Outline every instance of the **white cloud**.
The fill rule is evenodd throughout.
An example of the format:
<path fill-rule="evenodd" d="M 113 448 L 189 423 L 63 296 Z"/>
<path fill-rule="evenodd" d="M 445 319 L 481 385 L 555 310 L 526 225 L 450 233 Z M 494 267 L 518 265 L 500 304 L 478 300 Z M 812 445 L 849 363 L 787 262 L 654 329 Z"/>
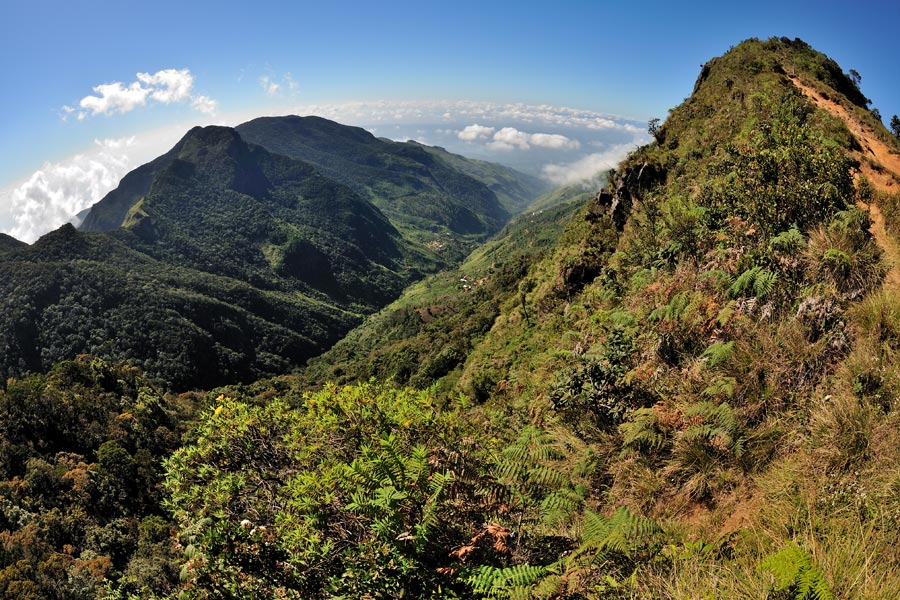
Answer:
<path fill-rule="evenodd" d="M 495 128 L 475 124 L 467 126 L 458 133 L 458 138 L 461 140 L 470 142 L 482 139 L 487 139 L 491 134 L 495 132 Z M 449 113 L 445 113 L 443 117 L 448 118 Z"/>
<path fill-rule="evenodd" d="M 280 88 L 280 85 L 273 81 L 270 77 L 266 76 L 261 76 L 259 80 L 261 86 L 267 95 L 272 97 L 276 96 Z"/>
<path fill-rule="evenodd" d="M 78 121 L 89 115 L 94 116 L 102 114 L 126 113 L 145 105 L 151 100 L 165 105 L 190 101 L 193 108 L 207 113 L 215 110 L 216 102 L 207 96 L 192 96 L 194 78 L 189 69 L 164 69 L 153 74 L 147 73 L 136 73 L 137 80 L 128 85 L 118 82 L 97 85 L 92 88 L 96 95 L 88 95 L 80 100 L 79 105 L 83 110 L 77 114 Z M 72 107 L 63 106 L 64 117 L 73 111 Z"/>
<path fill-rule="evenodd" d="M 299 86 L 295 80 L 290 72 L 285 74 L 283 79 L 285 84 L 289 90 L 292 94 L 297 91 Z"/>
<path fill-rule="evenodd" d="M 545 178 L 558 185 L 564 185 L 594 179 L 599 174 L 616 166 L 634 148 L 634 144 L 617 144 L 604 151 L 587 155 L 573 162 L 565 164 L 548 164 L 543 167 L 543 174 Z"/>
<path fill-rule="evenodd" d="M 192 108 L 206 114 L 215 114 L 217 107 L 217 101 L 207 96 L 202 95 L 193 98 L 191 104 Z"/>
<path fill-rule="evenodd" d="M 526 150 L 530 148 L 529 140 L 531 136 L 512 127 L 504 127 L 495 133 L 492 141 L 487 145 L 491 148 L 501 150 L 511 150 L 517 148 L 521 150 Z"/>
<path fill-rule="evenodd" d="M 190 99 L 190 93 L 194 82 L 194 78 L 188 69 L 177 70 L 173 69 L 165 69 L 154 74 L 142 73 L 137 74 L 138 80 L 153 89 L 151 97 L 155 100 L 165 104 L 176 103 Z"/>
<path fill-rule="evenodd" d="M 150 90 L 142 87 L 138 81 L 126 87 L 120 81 L 109 84 L 102 84 L 94 87 L 93 91 L 99 96 L 86 96 L 79 103 L 82 108 L 91 111 L 92 115 L 104 114 L 114 112 L 125 113 L 145 104 Z"/>
<path fill-rule="evenodd" d="M 504 127 L 492 135 L 491 141 L 487 143 L 487 147 L 496 150 L 529 150 L 532 146 L 536 146 L 550 149 L 577 150 L 581 145 L 579 141 L 560 134 L 540 133 L 529 133 L 521 131 L 513 127 Z M 471 128 L 480 126 L 475 125 L 466 127 L 459 135 L 460 139 L 471 141 L 479 139 L 487 139 L 494 128 L 481 127 L 478 135 L 471 134 L 464 138 L 463 133 L 468 133 Z"/>
<path fill-rule="evenodd" d="M 47 163 L 11 192 L 13 226 L 9 233 L 19 239 L 30 243 L 43 234 L 69 221 L 76 214 L 102 198 L 134 165 L 126 153 L 135 143 L 135 137 L 95 140 L 95 148 L 56 163 Z"/>
<path fill-rule="evenodd" d="M 554 149 L 574 150 L 579 149 L 581 145 L 578 141 L 559 134 L 535 133 L 530 136 L 529 140 L 531 145 Z"/>
<path fill-rule="evenodd" d="M 263 75 L 259 77 L 259 82 L 260 86 L 267 95 L 271 97 L 277 97 L 284 96 L 286 91 L 288 96 L 296 96 L 299 88 L 299 85 L 290 72 L 287 72 L 279 78 L 273 74 Z"/>

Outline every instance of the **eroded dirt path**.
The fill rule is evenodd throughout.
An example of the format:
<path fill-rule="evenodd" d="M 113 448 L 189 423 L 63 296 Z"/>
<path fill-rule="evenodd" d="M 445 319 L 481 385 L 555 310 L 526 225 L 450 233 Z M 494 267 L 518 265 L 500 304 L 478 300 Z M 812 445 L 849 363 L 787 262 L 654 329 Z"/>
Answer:
<path fill-rule="evenodd" d="M 881 191 L 895 194 L 900 193 L 900 185 L 896 184 L 900 177 L 900 156 L 891 152 L 891 148 L 880 140 L 873 129 L 859 120 L 851 111 L 841 104 L 826 98 L 817 90 L 805 84 L 796 77 L 790 77 L 793 84 L 805 94 L 818 107 L 843 120 L 849 130 L 859 143 L 863 150 L 854 152 L 860 164 L 860 174 L 866 177 L 875 188 Z M 870 230 L 876 242 L 885 254 L 886 261 L 890 268 L 883 284 L 891 289 L 900 292 L 900 249 L 896 240 L 886 232 L 884 216 L 876 203 L 868 204 L 859 203 L 860 208 L 869 212 L 871 223 Z"/>
<path fill-rule="evenodd" d="M 796 77 L 791 77 L 792 82 L 818 107 L 843 120 L 849 130 L 863 149 L 853 152 L 860 166 L 858 176 L 865 176 L 876 190 L 894 194 L 900 194 L 900 155 L 893 154 L 890 147 L 879 139 L 871 127 L 863 123 L 846 107 L 825 97 L 815 89 L 805 84 Z M 874 202 L 870 204 L 858 203 L 859 207 L 869 213 L 871 223 L 870 230 L 876 243 L 882 250 L 889 270 L 883 283 L 884 287 L 892 292 L 900 294 L 900 248 L 896 239 L 887 232 L 884 217 L 879 206 Z M 720 534 L 730 533 L 753 523 L 753 515 L 758 514 L 764 501 L 764 495 L 754 490 L 732 499 L 734 504 L 720 529 Z"/>

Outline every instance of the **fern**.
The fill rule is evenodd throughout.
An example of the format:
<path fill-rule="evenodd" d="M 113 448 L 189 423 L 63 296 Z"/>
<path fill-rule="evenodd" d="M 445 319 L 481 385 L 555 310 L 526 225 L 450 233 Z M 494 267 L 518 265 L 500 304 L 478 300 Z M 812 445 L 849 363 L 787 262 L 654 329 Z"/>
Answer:
<path fill-rule="evenodd" d="M 702 353 L 701 358 L 706 359 L 706 365 L 712 369 L 728 361 L 732 354 L 734 347 L 734 341 L 721 343 L 715 343 L 711 345 Z"/>
<path fill-rule="evenodd" d="M 730 399 L 734 397 L 737 385 L 737 380 L 733 377 L 719 377 L 711 382 L 709 386 L 703 390 L 702 395 L 705 397 L 709 397 L 724 396 Z"/>
<path fill-rule="evenodd" d="M 699 279 L 706 281 L 712 281 L 715 288 L 722 290 L 726 289 L 730 283 L 731 277 L 726 271 L 718 269 L 711 269 L 700 274 Z"/>
<path fill-rule="evenodd" d="M 717 404 L 705 401 L 690 406 L 685 412 L 685 420 L 694 423 L 681 433 L 680 443 L 687 446 L 700 446 L 713 448 L 720 453 L 730 452 L 736 457 L 741 454 L 743 447 L 743 439 L 740 435 L 740 427 L 733 410 L 728 403 Z"/>
<path fill-rule="evenodd" d="M 531 488 L 557 489 L 565 483 L 566 479 L 565 473 L 550 466 L 556 461 L 562 460 L 564 456 L 553 437 L 542 429 L 532 426 L 524 428 L 517 439 L 509 446 L 503 450 L 495 468 L 495 475 L 500 482 L 511 486 L 522 485 Z"/>
<path fill-rule="evenodd" d="M 756 298 L 762 300 L 770 294 L 774 288 L 777 277 L 777 273 L 763 268 L 757 275 L 754 281 L 754 290 Z"/>
<path fill-rule="evenodd" d="M 692 295 L 691 292 L 686 291 L 675 295 L 668 304 L 660 306 L 653 310 L 647 318 L 651 321 L 677 320 L 683 315 L 690 304 Z"/>
<path fill-rule="evenodd" d="M 779 252 L 792 253 L 803 248 L 806 244 L 805 238 L 795 225 L 788 230 L 781 233 L 771 239 L 769 243 L 772 249 Z"/>
<path fill-rule="evenodd" d="M 791 600 L 833 600 L 834 597 L 820 569 L 815 565 L 809 552 L 799 546 L 796 542 L 792 542 L 776 554 L 770 556 L 763 561 L 759 568 L 771 572 L 775 577 L 776 583 L 775 591 L 789 591 Z"/>
<path fill-rule="evenodd" d="M 728 291 L 734 297 L 745 296 L 752 293 L 756 298 L 761 300 L 768 296 L 774 288 L 777 278 L 777 273 L 761 267 L 756 266 L 746 270 L 738 276 L 732 284 Z"/>
<path fill-rule="evenodd" d="M 490 598 L 502 598 L 531 597 L 526 588 L 536 583 L 540 578 L 548 572 L 548 567 L 527 565 L 516 565 L 509 567 L 501 568 L 490 566 L 482 566 L 475 569 L 464 579 L 476 594 L 483 594 Z M 527 592 L 524 596 L 520 596 L 523 592 Z"/>
<path fill-rule="evenodd" d="M 572 515 L 578 511 L 584 500 L 583 494 L 579 494 L 576 490 L 568 489 L 564 489 L 550 494 L 541 502 L 541 519 L 544 524 L 552 527 L 557 525 L 570 519 Z"/>
<path fill-rule="evenodd" d="M 633 449 L 641 451 L 653 452 L 662 448 L 666 441 L 666 435 L 660 430 L 657 412 L 652 408 L 640 408 L 631 413 L 629 420 L 621 424 L 619 429 L 623 437 L 623 449 Z"/>

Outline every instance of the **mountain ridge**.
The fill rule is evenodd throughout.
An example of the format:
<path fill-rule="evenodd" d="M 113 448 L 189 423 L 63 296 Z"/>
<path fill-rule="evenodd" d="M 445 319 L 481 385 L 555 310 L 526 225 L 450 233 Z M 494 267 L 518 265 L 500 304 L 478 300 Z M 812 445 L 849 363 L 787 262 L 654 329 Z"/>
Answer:
<path fill-rule="evenodd" d="M 78 588 L 84 596 L 125 598 L 288 597 L 322 600 L 335 597 L 496 598 L 751 598 L 888 600 L 900 596 L 900 494 L 900 304 L 881 251 L 900 239 L 900 197 L 889 160 L 900 147 L 869 110 L 858 81 L 799 39 L 748 39 L 703 65 L 692 94 L 611 172 L 601 190 L 564 189 L 550 192 L 458 265 L 414 284 L 302 372 L 195 393 L 164 394 L 127 366 L 85 356 L 56 366 L 49 375 L 8 380 L 0 395 L 0 526 L 8 543 L 0 557 L 0 592 Z M 79 261 L 64 262 L 67 244 L 86 258 L 119 244 L 123 263 L 134 258 L 171 270 L 112 235 L 78 233 L 70 226 L 13 255 L 32 253 L 59 267 L 56 280 L 16 271 L 16 294 L 37 280 L 47 289 L 14 303 L 19 327 L 41 324 L 26 313 L 41 299 L 94 274 L 69 274 Z M 224 178 L 238 198 L 276 197 L 265 162 L 242 161 L 266 177 Z M 86 306 L 104 299 L 78 292 L 50 316 L 87 313 Z M 189 176 L 191 194 L 204 192 L 207 180 L 192 176 L 193 153 L 175 167 L 171 179 Z M 150 308 L 163 279 L 148 279 L 140 297 Z M 193 290 L 219 284 L 202 272 Z M 234 282 L 240 293 L 278 294 Z M 150 316 L 165 325 L 169 300 Z M 207 172 L 238 172 L 216 159 Z"/>
<path fill-rule="evenodd" d="M 454 255 L 485 233 L 459 237 L 448 253 L 432 243 L 446 238 L 425 228 L 418 237 L 399 231 L 381 210 L 347 186 L 324 175 L 315 166 L 247 142 L 234 127 L 193 127 L 170 151 L 133 171 L 88 213 L 80 231 L 69 224 L 27 246 L 10 243 L 1 262 L 4 315 L 0 317 L 0 347 L 4 348 L 2 374 L 8 377 L 41 370 L 85 352 L 111 359 L 128 357 L 156 379 L 178 389 L 215 386 L 230 381 L 247 381 L 289 370 L 329 347 L 365 316 L 396 297 L 407 284 L 455 260 Z M 327 121 L 328 130 L 342 132 L 354 144 L 360 139 L 379 148 L 386 145 L 365 132 Z M 467 175 L 457 174 L 480 191 L 473 197 L 486 199 L 488 215 L 499 206 L 495 193 Z M 401 177 L 411 161 L 392 164 L 390 177 Z M 444 165 L 439 168 L 446 178 L 452 169 Z M 417 158 L 432 156 L 418 147 Z M 31 325 L 23 329 L 15 323 L 23 319 Z"/>

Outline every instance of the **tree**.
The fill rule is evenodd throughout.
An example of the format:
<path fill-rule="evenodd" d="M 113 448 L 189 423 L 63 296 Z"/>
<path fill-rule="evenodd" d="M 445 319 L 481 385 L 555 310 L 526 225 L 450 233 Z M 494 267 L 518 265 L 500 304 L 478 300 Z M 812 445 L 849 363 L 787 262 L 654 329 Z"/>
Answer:
<path fill-rule="evenodd" d="M 648 132 L 655 138 L 657 142 L 660 142 L 660 118 L 654 118 L 649 120 L 648 125 Z"/>
<path fill-rule="evenodd" d="M 859 87 L 861 80 L 862 79 L 860 74 L 854 69 L 850 69 L 849 74 L 850 77 L 856 86 Z"/>
<path fill-rule="evenodd" d="M 896 137 L 900 138 L 900 119 L 897 115 L 893 115 L 890 122 L 890 127 L 892 131 Z"/>
<path fill-rule="evenodd" d="M 878 108 L 872 108 L 870 112 L 876 118 L 880 121 L 882 121 L 882 116 Z"/>

